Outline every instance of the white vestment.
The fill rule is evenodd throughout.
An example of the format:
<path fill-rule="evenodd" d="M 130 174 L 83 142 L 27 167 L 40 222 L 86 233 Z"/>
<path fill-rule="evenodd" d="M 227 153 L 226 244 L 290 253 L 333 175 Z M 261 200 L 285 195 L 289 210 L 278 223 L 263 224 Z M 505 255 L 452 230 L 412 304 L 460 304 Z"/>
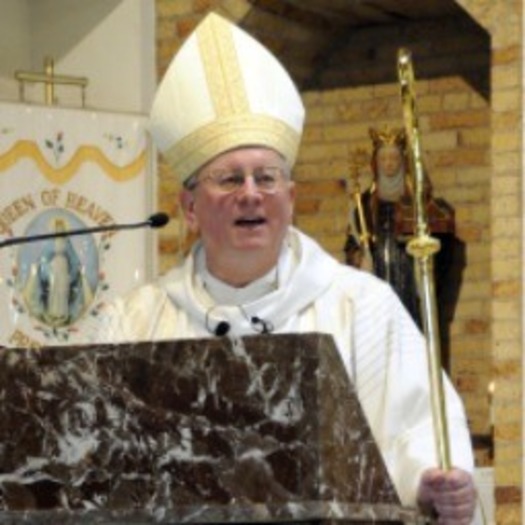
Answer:
<path fill-rule="evenodd" d="M 369 274 L 341 264 L 321 249 L 317 243 L 294 228 L 290 228 L 276 270 L 244 289 L 237 290 L 216 282 L 206 272 L 201 243 L 197 243 L 183 265 L 174 269 L 156 283 L 140 287 L 125 298 L 116 300 L 110 307 L 101 337 L 104 342 L 116 342 L 210 337 L 221 320 L 229 324 L 228 336 L 252 335 L 262 328 L 249 320 L 254 316 L 273 326 L 273 333 L 322 332 L 333 336 L 399 495 L 404 505 L 415 505 L 418 483 L 423 470 L 437 466 L 425 344 L 422 335 L 388 284 Z M 445 385 L 452 465 L 473 472 L 472 449 L 462 402 L 446 376 Z M 210 290 L 222 300 L 213 300 Z"/>

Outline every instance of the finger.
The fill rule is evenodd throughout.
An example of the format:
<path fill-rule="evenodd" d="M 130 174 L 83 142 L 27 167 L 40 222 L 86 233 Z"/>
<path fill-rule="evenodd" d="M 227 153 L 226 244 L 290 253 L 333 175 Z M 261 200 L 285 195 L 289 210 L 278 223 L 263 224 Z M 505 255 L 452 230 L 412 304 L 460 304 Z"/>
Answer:
<path fill-rule="evenodd" d="M 439 487 L 432 490 L 432 496 L 440 501 L 449 501 L 460 503 L 465 500 L 472 500 L 476 499 L 476 490 L 473 486 L 469 485 L 461 487 L 451 487 L 444 485 Z"/>
<path fill-rule="evenodd" d="M 461 519 L 460 520 L 456 519 L 448 520 L 450 519 L 444 519 L 438 518 L 435 522 L 439 525 L 471 525 L 471 518 Z"/>
<path fill-rule="evenodd" d="M 470 523 L 471 520 L 474 513 L 474 509 L 475 505 L 471 502 L 466 502 L 459 505 L 444 504 L 436 507 L 436 510 L 439 518 L 439 522 L 450 522 L 456 524 L 463 522 Z"/>
<path fill-rule="evenodd" d="M 440 525 L 471 525 L 472 521 L 472 517 L 458 518 L 447 518 L 441 517 L 437 516 L 439 517 L 434 522 Z"/>

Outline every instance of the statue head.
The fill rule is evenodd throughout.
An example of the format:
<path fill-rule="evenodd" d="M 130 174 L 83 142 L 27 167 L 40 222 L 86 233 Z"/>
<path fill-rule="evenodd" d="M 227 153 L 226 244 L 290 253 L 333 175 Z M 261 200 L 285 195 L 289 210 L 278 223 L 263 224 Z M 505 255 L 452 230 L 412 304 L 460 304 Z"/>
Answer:
<path fill-rule="evenodd" d="M 381 130 L 370 128 L 369 133 L 373 143 L 373 150 L 371 162 L 375 186 L 378 192 L 379 197 L 384 200 L 397 201 L 402 195 L 406 193 L 408 181 L 406 178 L 408 165 L 407 158 L 407 143 L 405 131 L 401 128 L 394 128 L 386 127 Z"/>
<path fill-rule="evenodd" d="M 369 133 L 373 143 L 372 166 L 375 178 L 382 176 L 387 177 L 393 177 L 399 174 L 400 172 L 405 173 L 407 164 L 407 154 L 406 150 L 407 144 L 405 131 L 401 128 L 393 128 L 385 127 L 382 131 L 374 128 L 370 128 Z"/>

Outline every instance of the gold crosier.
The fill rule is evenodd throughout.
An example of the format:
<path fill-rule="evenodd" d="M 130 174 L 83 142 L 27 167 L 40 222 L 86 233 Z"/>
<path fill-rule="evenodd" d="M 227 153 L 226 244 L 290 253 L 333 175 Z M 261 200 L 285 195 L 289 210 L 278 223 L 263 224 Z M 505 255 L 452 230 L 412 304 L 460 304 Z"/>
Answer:
<path fill-rule="evenodd" d="M 431 402 L 438 461 L 441 469 L 446 470 L 451 468 L 449 439 L 443 381 L 436 298 L 433 268 L 434 256 L 440 249 L 440 241 L 430 236 L 426 212 L 424 177 L 414 83 L 414 76 L 411 55 L 407 49 L 400 48 L 397 62 L 405 129 L 407 136 L 409 160 L 414 187 L 414 207 L 415 229 L 414 235 L 407 244 L 407 252 L 413 256 L 421 308 L 421 314 L 428 353 L 429 375 L 431 386 Z"/>
<path fill-rule="evenodd" d="M 350 170 L 350 177 L 353 182 L 352 188 L 350 191 L 350 196 L 354 201 L 359 227 L 355 227 L 359 243 L 363 250 L 363 261 L 369 261 L 372 265 L 372 258 L 370 248 L 371 235 L 368 229 L 366 218 L 363 207 L 360 182 L 359 183 L 360 173 L 360 168 L 365 164 L 364 160 L 366 156 L 366 152 L 362 149 L 357 148 L 354 152 L 349 162 Z"/>

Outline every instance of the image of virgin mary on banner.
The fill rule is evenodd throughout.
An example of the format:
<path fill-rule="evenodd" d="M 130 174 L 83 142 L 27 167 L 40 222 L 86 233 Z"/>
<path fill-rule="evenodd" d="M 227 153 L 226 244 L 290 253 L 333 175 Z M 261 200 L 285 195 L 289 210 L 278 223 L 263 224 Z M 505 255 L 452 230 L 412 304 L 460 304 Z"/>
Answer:
<path fill-rule="evenodd" d="M 76 323 L 91 306 L 98 287 L 98 251 L 92 235 L 86 235 L 84 239 L 77 240 L 66 237 L 57 237 L 44 243 L 26 244 L 18 250 L 17 265 L 19 269 L 18 278 L 18 287 L 21 292 L 29 314 L 49 326 L 59 328 Z M 46 211 L 31 224 L 27 231 L 27 235 L 33 235 L 32 231 L 42 231 L 37 224 L 48 221 L 50 233 L 60 233 L 69 231 L 69 225 L 73 225 L 76 229 L 80 227 L 79 222 L 73 214 L 63 210 L 57 209 Z"/>
<path fill-rule="evenodd" d="M 152 233 L 146 230 L 114 231 L 67 236 L 68 231 L 140 222 L 150 215 L 152 210 L 152 171 L 144 117 L 67 109 L 36 107 L 14 104 L 0 104 L 2 117 L 0 128 L 0 246 L 3 241 L 44 235 L 50 237 L 32 242 L 17 242 L 0 248 L 0 346 L 32 347 L 89 342 L 96 330 L 101 309 L 115 295 L 121 294 L 153 277 L 154 267 Z"/>

